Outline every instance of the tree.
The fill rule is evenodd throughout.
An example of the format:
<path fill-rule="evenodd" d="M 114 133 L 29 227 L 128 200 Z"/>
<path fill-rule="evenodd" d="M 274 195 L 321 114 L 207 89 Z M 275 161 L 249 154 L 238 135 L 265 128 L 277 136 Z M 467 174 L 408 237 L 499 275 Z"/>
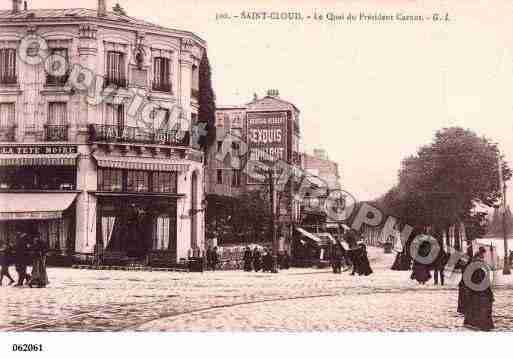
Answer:
<path fill-rule="evenodd" d="M 416 154 L 403 160 L 399 174 L 399 183 L 382 198 L 383 206 L 410 225 L 419 227 L 434 226 L 439 236 L 452 225 L 463 223 L 467 226 L 467 238 L 472 240 L 483 235 L 485 228 L 485 213 L 475 210 L 479 206 L 494 206 L 499 202 L 501 195 L 498 165 L 499 151 L 496 144 L 486 138 L 477 136 L 474 132 L 457 127 L 443 128 L 436 133 L 432 143 L 420 148 Z M 511 170 L 507 164 L 502 161 L 503 180 L 508 181 L 511 177 Z"/>
<path fill-rule="evenodd" d="M 198 123 L 204 130 L 198 141 L 201 148 L 206 152 L 210 146 L 214 143 L 216 138 L 215 115 L 216 108 L 215 101 L 215 94 L 212 87 L 211 76 L 211 70 L 209 60 L 205 50 L 201 59 L 199 67 L 199 96 L 198 100 L 199 104 Z"/>

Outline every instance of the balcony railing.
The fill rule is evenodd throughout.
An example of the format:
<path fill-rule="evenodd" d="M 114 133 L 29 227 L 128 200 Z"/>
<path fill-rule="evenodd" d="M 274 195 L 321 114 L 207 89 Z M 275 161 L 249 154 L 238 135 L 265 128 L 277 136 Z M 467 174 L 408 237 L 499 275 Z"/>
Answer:
<path fill-rule="evenodd" d="M 47 75 L 46 82 L 46 86 L 64 86 L 67 84 L 69 76 L 69 74 L 68 74 L 61 76 L 57 76 Z"/>
<path fill-rule="evenodd" d="M 8 85 L 17 84 L 17 79 L 16 75 L 0 75 L 0 84 L 6 84 Z"/>
<path fill-rule="evenodd" d="M 186 133 L 173 130 L 153 130 L 137 127 L 132 127 L 126 126 L 122 127 L 114 125 L 107 125 L 91 124 L 89 130 L 90 136 L 90 140 L 94 142 L 119 142 L 145 144 L 154 144 L 178 146 L 188 146 L 188 131 L 184 132 Z"/>
<path fill-rule="evenodd" d="M 122 88 L 126 88 L 128 84 L 128 80 L 127 82 L 126 78 L 120 78 L 110 77 L 106 76 L 104 82 L 104 87 L 113 86 Z"/>
<path fill-rule="evenodd" d="M 15 139 L 15 128 L 14 126 L 10 126 L 8 127 L 0 127 L 0 141 L 4 142 L 8 142 L 16 140 Z"/>
<path fill-rule="evenodd" d="M 152 88 L 154 91 L 165 92 L 171 92 L 171 83 L 168 83 L 154 82 L 152 86 Z"/>
<path fill-rule="evenodd" d="M 45 128 L 45 141 L 67 141 L 68 139 L 68 125 L 46 125 Z"/>
<path fill-rule="evenodd" d="M 199 91 L 200 90 L 192 88 L 194 89 L 191 89 L 191 98 L 197 100 L 199 99 Z"/>

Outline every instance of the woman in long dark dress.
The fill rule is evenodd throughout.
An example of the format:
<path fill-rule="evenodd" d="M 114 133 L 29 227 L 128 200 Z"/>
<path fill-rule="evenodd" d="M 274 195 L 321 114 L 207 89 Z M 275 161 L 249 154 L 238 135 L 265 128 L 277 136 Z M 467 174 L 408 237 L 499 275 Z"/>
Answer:
<path fill-rule="evenodd" d="M 9 285 L 11 285 L 15 282 L 13 278 L 11 276 L 9 272 L 10 258 L 10 249 L 8 243 L 2 243 L 0 246 L 0 287 L 3 283 L 3 277 L 5 276 L 10 280 Z"/>
<path fill-rule="evenodd" d="M 29 283 L 30 287 L 36 286 L 40 288 L 47 287 L 45 286 L 49 283 L 46 268 L 46 258 L 48 250 L 47 243 L 38 236 L 35 236 L 34 243 L 32 248 L 33 254 L 32 270 L 31 279 Z"/>
<path fill-rule="evenodd" d="M 249 247 L 246 247 L 245 252 L 244 250 L 243 263 L 244 261 L 243 267 L 244 271 L 250 272 L 252 269 L 252 255 L 251 251 Z"/>
<path fill-rule="evenodd" d="M 470 277 L 472 284 L 467 285 L 467 302 L 465 306 L 465 316 L 464 325 L 481 330 L 486 331 L 494 329 L 494 325 L 492 316 L 493 310 L 494 295 L 491 289 L 491 284 L 490 279 L 488 276 L 491 270 L 488 265 L 484 262 L 484 254 L 486 250 L 482 246 L 471 262 L 473 264 L 472 268 L 473 272 Z M 479 288 L 483 281 L 487 284 L 485 288 Z"/>
<path fill-rule="evenodd" d="M 462 275 L 459 283 L 458 284 L 458 303 L 457 312 L 462 315 L 466 314 L 465 313 L 465 308 L 467 304 L 468 300 L 468 289 L 465 283 L 464 279 L 463 274 L 465 271 L 470 262 L 466 262 L 462 260 L 460 260 L 455 264 L 455 269 L 457 269 L 461 270 Z"/>
<path fill-rule="evenodd" d="M 413 262 L 412 273 L 410 278 L 416 280 L 423 285 L 431 278 L 430 269 L 430 265 L 421 262 L 420 257 L 426 258 L 430 251 L 430 242 L 424 241 L 420 244 L 417 255 L 419 256 L 419 259 L 413 258 Z"/>
<path fill-rule="evenodd" d="M 367 276 L 373 273 L 372 269 L 370 266 L 370 264 L 365 244 L 364 245 L 363 243 L 359 245 L 360 249 L 358 253 L 359 257 L 360 269 L 358 274 Z"/>

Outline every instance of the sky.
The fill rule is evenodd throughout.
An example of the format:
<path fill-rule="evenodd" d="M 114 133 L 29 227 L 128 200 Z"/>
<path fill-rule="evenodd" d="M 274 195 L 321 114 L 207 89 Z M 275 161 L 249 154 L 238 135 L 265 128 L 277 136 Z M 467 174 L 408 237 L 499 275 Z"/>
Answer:
<path fill-rule="evenodd" d="M 218 105 L 239 105 L 250 101 L 255 93 L 263 97 L 268 89 L 278 89 L 282 98 L 295 104 L 301 111 L 302 140 L 304 150 L 310 152 L 317 147 L 326 149 L 330 158 L 339 164 L 342 187 L 360 200 L 373 199 L 383 194 L 396 183 L 401 160 L 432 140 L 436 131 L 444 127 L 457 126 L 468 128 L 498 143 L 508 162 L 513 165 L 513 2 L 504 0 L 488 1 L 420 1 L 398 0 L 364 1 L 296 1 L 242 0 L 232 1 L 118 0 L 128 15 L 145 19 L 168 27 L 193 31 L 207 41 L 213 76 L 213 85 Z M 303 17 L 329 13 L 404 14 L 430 16 L 434 13 L 449 14 L 449 22 L 374 22 L 311 20 L 298 21 L 216 20 L 216 14 L 239 15 L 241 11 L 302 11 Z M 75 7 L 96 8 L 97 0 L 29 0 L 30 8 L 62 8 Z M 109 9 L 116 1 L 107 0 Z M 513 200 L 513 188 L 507 194 Z"/>

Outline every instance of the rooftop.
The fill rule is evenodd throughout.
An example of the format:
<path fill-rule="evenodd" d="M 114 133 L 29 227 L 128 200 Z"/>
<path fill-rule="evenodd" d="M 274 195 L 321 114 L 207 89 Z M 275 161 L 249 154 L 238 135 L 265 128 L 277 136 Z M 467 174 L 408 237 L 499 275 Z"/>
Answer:
<path fill-rule="evenodd" d="M 97 10 L 81 8 L 73 8 L 69 9 L 36 9 L 22 10 L 17 13 L 13 13 L 12 10 L 0 10 L 0 21 L 24 22 L 29 21 L 34 21 L 57 20 L 61 21 L 64 19 L 80 19 L 99 20 L 116 22 L 124 24 L 124 25 L 129 24 L 136 26 L 143 26 L 147 28 L 162 31 L 169 31 L 178 32 L 194 36 L 197 40 L 204 44 L 204 40 L 199 37 L 192 32 L 168 28 L 154 23 L 114 12 L 107 12 L 105 16 L 98 16 Z"/>

